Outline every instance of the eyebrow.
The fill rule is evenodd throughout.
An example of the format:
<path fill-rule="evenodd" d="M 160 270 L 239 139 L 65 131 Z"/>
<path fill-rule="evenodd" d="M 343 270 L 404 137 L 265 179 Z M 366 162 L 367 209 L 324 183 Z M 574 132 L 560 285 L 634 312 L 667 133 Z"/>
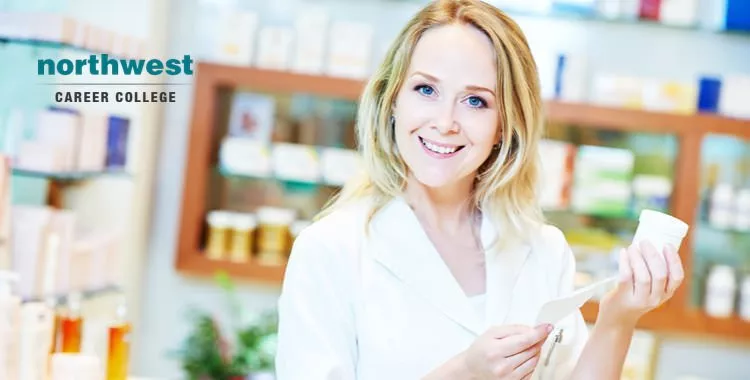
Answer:
<path fill-rule="evenodd" d="M 419 71 L 417 71 L 412 74 L 412 76 L 417 75 L 422 76 L 424 77 L 430 81 L 438 83 L 441 81 L 436 77 L 435 76 Z M 494 91 L 491 90 L 485 87 L 472 85 L 465 87 L 469 90 L 474 91 L 483 91 L 488 92 L 494 96 L 495 95 Z"/>

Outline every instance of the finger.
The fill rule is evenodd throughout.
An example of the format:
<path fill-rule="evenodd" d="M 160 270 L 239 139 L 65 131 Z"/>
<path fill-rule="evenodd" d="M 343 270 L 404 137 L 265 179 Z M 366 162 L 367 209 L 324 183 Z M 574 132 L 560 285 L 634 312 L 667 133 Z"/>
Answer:
<path fill-rule="evenodd" d="M 497 326 L 490 328 L 489 333 L 493 338 L 497 339 L 501 339 L 516 335 L 526 334 L 532 332 L 533 328 L 529 326 L 517 325 L 504 325 L 502 326 Z"/>
<path fill-rule="evenodd" d="M 680 257 L 675 247 L 670 245 L 665 248 L 665 254 L 668 271 L 667 296 L 671 297 L 682 282 L 684 278 L 684 268 Z"/>
<path fill-rule="evenodd" d="M 649 297 L 651 285 L 651 277 L 644 259 L 636 244 L 632 244 L 628 249 L 628 258 L 633 271 L 634 283 L 634 294 L 636 298 L 645 300 Z"/>
<path fill-rule="evenodd" d="M 620 283 L 628 287 L 629 292 L 632 293 L 634 292 L 633 285 L 634 287 L 633 271 L 628 258 L 628 251 L 624 248 L 620 250 L 619 261 L 619 277 Z"/>
<path fill-rule="evenodd" d="M 542 328 L 536 328 L 529 333 L 510 336 L 499 341 L 501 345 L 500 350 L 505 354 L 506 358 L 526 350 L 540 342 L 543 342 L 547 337 L 551 331 L 551 328 L 540 327 Z"/>
<path fill-rule="evenodd" d="M 659 252 L 651 243 L 644 241 L 640 243 L 641 249 L 641 253 L 646 263 L 651 279 L 650 295 L 652 299 L 662 300 L 666 290 L 667 272 L 666 264 L 661 252 Z"/>
<path fill-rule="evenodd" d="M 514 369 L 518 367 L 534 356 L 539 355 L 545 341 L 541 341 L 528 349 L 511 356 L 507 358 L 509 367 Z"/>
<path fill-rule="evenodd" d="M 532 357 L 520 365 L 512 372 L 513 378 L 523 379 L 533 374 L 538 362 L 540 359 L 540 354 Z"/>

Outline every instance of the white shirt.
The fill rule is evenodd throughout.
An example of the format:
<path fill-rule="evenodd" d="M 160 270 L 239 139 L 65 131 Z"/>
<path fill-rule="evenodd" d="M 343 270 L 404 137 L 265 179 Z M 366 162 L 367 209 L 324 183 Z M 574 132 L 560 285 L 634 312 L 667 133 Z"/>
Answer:
<path fill-rule="evenodd" d="M 276 364 L 277 380 L 410 380 L 419 379 L 464 350 L 490 326 L 512 324 L 534 325 L 536 316 L 544 302 L 572 292 L 575 261 L 562 233 L 551 225 L 540 229 L 530 243 L 496 251 L 486 250 L 486 297 L 484 318 L 480 317 L 425 233 L 413 212 L 403 199 L 396 198 L 375 214 L 365 234 L 365 222 L 370 208 L 365 201 L 342 208 L 307 227 L 296 239 L 288 264 L 279 305 L 279 328 Z M 578 311 L 555 326 L 564 329 L 563 340 L 554 350 L 548 365 L 544 367 L 553 336 L 548 339 L 535 375 L 546 380 L 565 379 L 576 362 L 588 336 L 586 324 Z M 485 216 L 481 228 L 481 239 L 485 248 L 502 235 Z"/>

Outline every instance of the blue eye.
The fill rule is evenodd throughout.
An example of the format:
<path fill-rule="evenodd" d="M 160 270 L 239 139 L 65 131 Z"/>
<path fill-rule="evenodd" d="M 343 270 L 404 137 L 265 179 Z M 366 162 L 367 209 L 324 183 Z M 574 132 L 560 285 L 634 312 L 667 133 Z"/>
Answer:
<path fill-rule="evenodd" d="M 486 102 L 481 98 L 476 96 L 472 96 L 468 98 L 468 103 L 471 107 L 476 108 L 483 108 L 487 106 Z"/>
<path fill-rule="evenodd" d="M 431 86 L 427 85 L 419 85 L 415 87 L 415 90 L 419 92 L 420 94 L 428 96 L 431 96 L 435 91 Z"/>

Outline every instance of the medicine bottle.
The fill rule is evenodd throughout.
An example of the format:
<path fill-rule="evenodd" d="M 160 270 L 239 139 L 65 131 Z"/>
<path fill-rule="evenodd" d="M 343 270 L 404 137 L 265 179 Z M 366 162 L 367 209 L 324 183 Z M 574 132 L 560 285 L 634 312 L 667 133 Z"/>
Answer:
<path fill-rule="evenodd" d="M 254 243 L 254 238 L 257 225 L 257 220 L 253 214 L 243 213 L 237 213 L 232 216 L 231 245 L 229 256 L 230 261 L 237 262 L 248 262 L 252 254 Z"/>
<path fill-rule="evenodd" d="M 290 228 L 296 217 L 296 212 L 290 209 L 270 207 L 262 207 L 257 210 L 258 224 L 258 260 L 264 265 L 281 265 L 285 262 L 290 250 L 291 233 Z"/>
<path fill-rule="evenodd" d="M 717 318 L 726 318 L 731 316 L 734 310 L 736 291 L 736 281 L 734 269 L 726 265 L 716 265 L 711 268 L 706 282 L 705 303 L 705 312 L 710 316 Z"/>
<path fill-rule="evenodd" d="M 225 211 L 212 211 L 207 215 L 208 231 L 206 250 L 206 254 L 209 259 L 216 260 L 220 260 L 224 259 L 227 253 L 229 245 L 229 238 L 232 214 Z"/>

